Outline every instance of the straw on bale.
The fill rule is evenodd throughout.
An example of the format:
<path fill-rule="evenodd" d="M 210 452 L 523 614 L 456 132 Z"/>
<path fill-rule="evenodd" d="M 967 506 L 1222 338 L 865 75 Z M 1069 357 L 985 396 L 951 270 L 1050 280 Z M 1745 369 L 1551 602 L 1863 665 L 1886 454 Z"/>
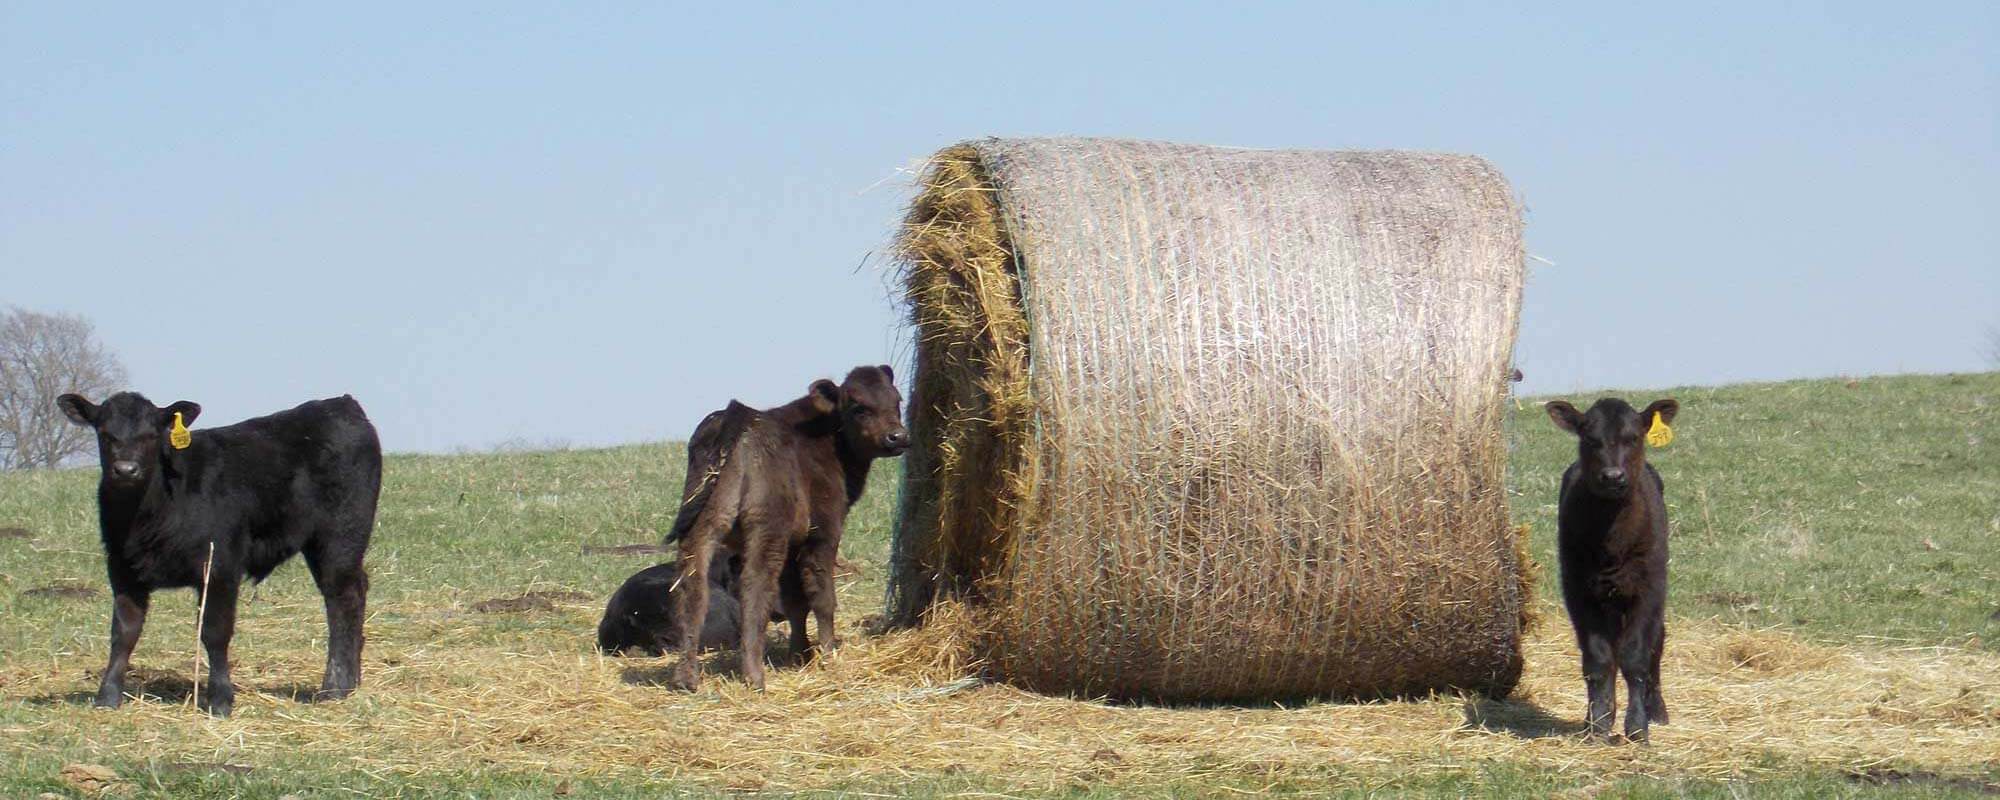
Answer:
<path fill-rule="evenodd" d="M 976 606 L 981 656 L 999 677 L 1038 691 L 1166 700 L 1237 700 L 1403 694 L 1458 688 L 1505 694 L 1519 678 L 1526 571 L 1504 504 L 1501 421 L 1523 276 L 1520 210 L 1500 174 L 1479 158 L 1426 153 L 1258 151 L 1095 139 L 980 140 L 943 150 L 930 162 L 898 243 L 917 345 L 909 453 L 892 551 L 889 622 L 912 625 L 940 595 L 965 596 Z"/>

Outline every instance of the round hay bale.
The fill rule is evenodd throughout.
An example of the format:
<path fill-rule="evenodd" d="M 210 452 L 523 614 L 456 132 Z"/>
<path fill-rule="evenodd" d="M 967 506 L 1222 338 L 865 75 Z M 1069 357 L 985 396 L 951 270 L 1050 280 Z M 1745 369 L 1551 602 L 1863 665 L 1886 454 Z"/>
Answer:
<path fill-rule="evenodd" d="M 888 622 L 910 626 L 941 596 L 964 596 L 974 608 L 980 653 L 996 676 L 1037 691 L 1166 701 L 1232 701 L 1397 695 L 1464 688 L 1503 696 L 1518 681 L 1527 574 L 1504 503 L 1502 417 L 1524 272 L 1520 211 L 1501 175 L 1479 158 L 1425 153 L 1259 151 L 1092 139 L 979 140 L 945 149 L 931 160 L 898 242 L 917 350 L 910 423 L 917 448 L 907 456 L 892 551 Z"/>

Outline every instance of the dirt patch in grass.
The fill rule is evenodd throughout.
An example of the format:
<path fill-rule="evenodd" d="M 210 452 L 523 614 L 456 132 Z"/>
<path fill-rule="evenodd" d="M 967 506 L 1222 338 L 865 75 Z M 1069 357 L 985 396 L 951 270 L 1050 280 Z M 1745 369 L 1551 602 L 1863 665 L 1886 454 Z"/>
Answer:
<path fill-rule="evenodd" d="M 1848 774 L 1849 780 L 1855 783 L 1873 786 L 1890 786 L 1910 788 L 1934 788 L 1988 795 L 2000 795 L 2000 784 L 1971 778 L 1946 776 L 1923 770 L 1908 771 L 1892 768 L 1878 767 Z"/>
<path fill-rule="evenodd" d="M 474 611 L 488 614 L 551 611 L 560 603 L 584 602 L 594 599 L 591 595 L 579 592 L 566 590 L 539 590 L 528 592 L 516 597 L 488 599 L 474 603 L 472 607 Z"/>
<path fill-rule="evenodd" d="M 20 527 L 0 527 L 0 541 L 9 540 L 26 540 L 32 538 L 32 534 L 28 529 Z"/>
<path fill-rule="evenodd" d="M 63 581 L 36 587 L 21 592 L 22 597 L 44 599 L 87 599 L 99 596 L 100 590 L 94 586 L 72 581 Z"/>
<path fill-rule="evenodd" d="M 1700 593 L 1695 597 L 1700 601 L 1723 606 L 1738 610 L 1757 607 L 1758 603 L 1755 596 L 1745 592 L 1721 591 Z"/>
<path fill-rule="evenodd" d="M 620 545 L 586 545 L 581 548 L 581 554 L 587 556 L 626 556 L 649 555 L 663 555 L 671 552 L 667 547 L 656 544 L 635 543 Z"/>
<path fill-rule="evenodd" d="M 254 767 L 241 764 L 214 762 L 175 762 L 156 766 L 153 771 L 161 773 L 203 773 L 244 775 L 254 771 Z"/>
<path fill-rule="evenodd" d="M 82 763 L 72 763 L 63 767 L 60 773 L 61 780 L 69 787 L 86 796 L 94 797 L 122 791 L 126 784 L 116 771 L 102 765 Z"/>

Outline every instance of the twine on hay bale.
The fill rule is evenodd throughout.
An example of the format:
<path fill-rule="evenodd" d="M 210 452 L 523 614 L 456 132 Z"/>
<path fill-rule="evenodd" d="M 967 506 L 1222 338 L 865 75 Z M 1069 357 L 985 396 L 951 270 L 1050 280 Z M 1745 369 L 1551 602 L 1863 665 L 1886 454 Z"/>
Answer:
<path fill-rule="evenodd" d="M 1518 681 L 1527 571 L 1504 505 L 1502 417 L 1523 277 L 1520 211 L 1500 174 L 1479 158 L 1406 152 L 1249 151 L 1115 140 L 1036 139 L 971 141 L 939 152 L 928 165 L 898 243 L 918 353 L 910 406 L 913 437 L 892 548 L 888 622 L 913 626 L 939 596 L 965 596 L 977 609 L 980 655 L 999 677 L 1038 691 L 1159 700 L 1261 700 L 1318 696 L 1376 696 L 1462 688 L 1504 695 Z"/>

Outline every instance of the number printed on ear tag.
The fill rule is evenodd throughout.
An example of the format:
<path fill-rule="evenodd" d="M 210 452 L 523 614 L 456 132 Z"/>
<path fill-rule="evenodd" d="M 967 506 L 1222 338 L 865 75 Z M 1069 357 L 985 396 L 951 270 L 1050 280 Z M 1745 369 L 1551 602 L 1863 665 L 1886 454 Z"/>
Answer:
<path fill-rule="evenodd" d="M 1672 428 L 1663 420 L 1660 412 L 1654 412 L 1652 423 L 1646 435 L 1647 444 L 1652 447 L 1665 447 L 1673 441 L 1674 435 Z"/>

